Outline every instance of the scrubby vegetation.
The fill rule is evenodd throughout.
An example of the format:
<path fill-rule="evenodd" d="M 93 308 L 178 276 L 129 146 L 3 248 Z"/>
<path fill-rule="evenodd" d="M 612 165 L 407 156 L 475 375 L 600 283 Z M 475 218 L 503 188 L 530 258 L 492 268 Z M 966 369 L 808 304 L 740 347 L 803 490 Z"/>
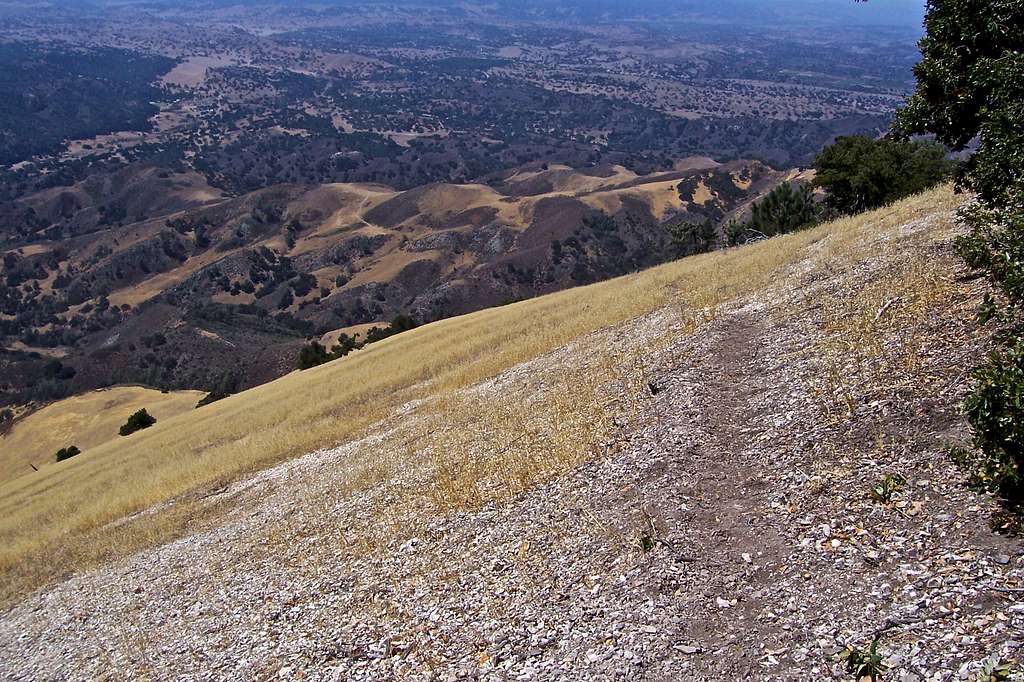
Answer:
<path fill-rule="evenodd" d="M 240 380 L 238 374 L 231 372 L 225 372 L 214 388 L 202 399 L 196 405 L 197 409 L 228 397 L 238 391 Z"/>
<path fill-rule="evenodd" d="M 947 180 L 953 170 L 953 162 L 947 159 L 946 150 L 942 145 L 933 141 L 915 141 L 892 138 L 875 139 L 864 136 L 841 137 L 833 144 L 826 147 L 816 157 L 813 164 L 817 174 L 814 183 L 827 190 L 826 205 L 838 214 L 851 214 L 879 207 L 927 189 Z"/>
<path fill-rule="evenodd" d="M 66 139 L 85 138 L 121 130 L 149 130 L 148 118 L 159 111 L 151 102 L 160 98 L 160 91 L 151 84 L 175 63 L 169 58 L 107 48 L 76 51 L 50 50 L 34 45 L 13 42 L 0 45 L 0 164 L 6 165 L 42 153 L 57 151 Z"/>
<path fill-rule="evenodd" d="M 125 424 L 120 427 L 119 434 L 122 436 L 127 436 L 140 430 L 148 428 L 155 424 L 157 420 L 149 414 L 147 410 L 143 408 L 130 416 Z"/>
<path fill-rule="evenodd" d="M 719 244 L 718 234 L 714 223 L 710 219 L 698 222 L 685 221 L 669 226 L 669 231 L 673 241 L 673 245 L 680 257 L 703 253 L 716 249 Z"/>
<path fill-rule="evenodd" d="M 297 365 L 298 369 L 303 370 L 320 365 L 332 360 L 344 357 L 354 350 L 358 350 L 368 345 L 406 331 L 416 328 L 419 324 L 412 318 L 405 315 L 397 315 L 388 326 L 383 328 L 374 326 L 368 330 L 363 341 L 358 341 L 344 333 L 340 335 L 337 344 L 329 351 L 320 343 L 315 341 L 303 347 L 300 351 Z"/>
<path fill-rule="evenodd" d="M 314 341 L 300 350 L 297 366 L 300 370 L 308 369 L 325 363 L 334 358 L 326 349 L 323 345 L 318 342 Z"/>
<path fill-rule="evenodd" d="M 926 19 L 927 36 L 920 43 L 923 59 L 915 69 L 919 89 L 898 116 L 898 128 L 903 134 L 930 133 L 954 149 L 963 150 L 977 137 L 979 146 L 957 178 L 959 187 L 976 193 L 976 201 L 960 213 L 971 232 L 958 243 L 967 264 L 988 277 L 996 291 L 987 297 L 981 313 L 982 320 L 997 326 L 997 347 L 974 372 L 975 385 L 964 406 L 972 428 L 975 451 L 959 459 L 970 468 L 974 483 L 1002 497 L 1010 508 L 1020 511 L 1024 505 L 1024 125 L 1024 6 L 1017 0 L 932 0 Z"/>
<path fill-rule="evenodd" d="M 779 185 L 761 200 L 753 205 L 750 219 L 745 222 L 733 222 L 728 224 L 725 231 L 729 245 L 736 245 L 755 239 L 760 239 L 788 233 L 814 226 L 818 221 L 818 211 L 809 185 L 803 184 L 793 185 L 787 182 Z"/>
<path fill-rule="evenodd" d="M 80 454 L 81 450 L 73 444 L 69 446 L 61 449 L 56 453 L 56 461 L 59 462 L 64 461 Z"/>
<path fill-rule="evenodd" d="M 724 226 L 725 243 L 731 246 L 809 228 L 828 218 L 859 213 L 885 205 L 935 186 L 949 178 L 955 165 L 947 156 L 946 147 L 935 141 L 906 140 L 895 137 L 876 139 L 864 136 L 839 137 L 820 152 L 814 160 L 814 167 L 817 173 L 813 184 L 825 191 L 824 201 L 819 203 L 813 194 L 811 184 L 783 182 L 751 207 L 751 217 L 745 221 L 732 221 Z M 687 242 L 697 241 L 699 232 L 694 228 L 683 236 Z M 704 244 L 714 244 L 705 239 Z"/>

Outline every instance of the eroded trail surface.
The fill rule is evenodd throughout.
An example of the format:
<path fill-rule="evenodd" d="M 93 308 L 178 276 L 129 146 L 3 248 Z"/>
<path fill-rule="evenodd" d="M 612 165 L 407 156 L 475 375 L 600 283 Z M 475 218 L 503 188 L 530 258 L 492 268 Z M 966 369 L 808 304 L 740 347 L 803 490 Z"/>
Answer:
<path fill-rule="evenodd" d="M 893 265 L 882 260 L 854 270 L 843 288 L 810 270 L 793 272 L 789 287 L 723 309 L 696 333 L 682 336 L 652 359 L 642 416 L 610 452 L 505 504 L 420 518 L 414 529 L 396 517 L 391 541 L 376 546 L 350 541 L 359 529 L 392 509 L 387 486 L 340 496 L 339 464 L 356 448 L 374 447 L 373 438 L 307 456 L 233 487 L 234 510 L 221 527 L 142 554 L 31 596 L 0 619 L 0 677 L 7 679 L 133 678 L 184 679 L 541 679 L 545 680 L 854 679 L 836 655 L 848 644 L 865 650 L 877 635 L 890 680 L 968 679 L 986 657 L 1020 658 L 1024 611 L 1019 599 L 1024 582 L 1021 543 L 988 530 L 992 502 L 969 491 L 943 450 L 966 435 L 956 409 L 969 365 L 981 346 L 960 311 L 920 316 L 907 362 L 836 362 L 830 341 L 844 323 L 829 310 L 885 275 Z M 868 489 L 893 473 L 907 480 L 887 501 L 873 500 Z M 910 329 L 895 323 L 869 356 L 884 359 Z M 905 294 L 866 316 L 875 326 L 910 298 Z M 958 281 L 952 302 L 969 308 L 976 293 Z M 628 327 L 610 333 L 611 342 L 640 333 Z M 948 253 L 948 238 L 926 244 L 938 254 Z M 558 371 L 557 355 L 545 366 L 520 371 Z"/>

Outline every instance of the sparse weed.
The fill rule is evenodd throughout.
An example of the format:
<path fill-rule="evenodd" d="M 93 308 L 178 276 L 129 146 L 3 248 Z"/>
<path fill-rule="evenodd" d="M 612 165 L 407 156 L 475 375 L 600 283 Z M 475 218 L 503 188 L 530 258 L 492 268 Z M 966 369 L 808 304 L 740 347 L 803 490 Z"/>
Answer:
<path fill-rule="evenodd" d="M 666 544 L 668 542 L 662 538 L 655 518 L 646 508 L 642 510 L 643 521 L 641 531 L 639 535 L 639 544 L 642 552 L 646 553 L 652 551 L 658 543 Z"/>
<path fill-rule="evenodd" d="M 887 475 L 880 481 L 869 489 L 869 493 L 872 499 L 876 502 L 887 505 L 892 503 L 894 497 L 903 487 L 906 483 L 906 479 L 898 473 Z"/>
<path fill-rule="evenodd" d="M 857 681 L 867 679 L 871 682 L 879 682 L 889 666 L 885 664 L 884 660 L 878 649 L 879 640 L 875 637 L 867 650 L 861 649 L 849 644 L 838 656 L 845 661 L 846 670 L 854 675 Z"/>

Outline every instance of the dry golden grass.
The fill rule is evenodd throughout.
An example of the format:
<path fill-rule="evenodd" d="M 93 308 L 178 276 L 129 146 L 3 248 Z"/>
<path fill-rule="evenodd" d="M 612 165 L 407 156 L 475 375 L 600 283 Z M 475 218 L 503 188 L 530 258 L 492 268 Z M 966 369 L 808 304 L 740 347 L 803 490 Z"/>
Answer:
<path fill-rule="evenodd" d="M 420 466 L 431 471 L 429 487 L 416 493 L 442 508 L 468 506 L 507 497 L 596 455 L 616 424 L 639 411 L 628 398 L 638 392 L 608 389 L 641 382 L 644 371 L 635 352 L 608 346 L 608 334 L 589 335 L 663 308 L 682 330 L 694 328 L 713 316 L 718 306 L 768 290 L 796 266 L 809 258 L 827 271 L 828 262 L 872 257 L 872 235 L 952 206 L 956 202 L 946 187 L 882 210 L 749 246 L 686 259 L 625 277 L 436 323 L 387 339 L 345 359 L 286 377 L 195 411 L 160 421 L 155 427 L 93 449 L 61 466 L 6 483 L 0 490 L 0 570 L 3 574 L 1 599 L 8 601 L 62 575 L 167 539 L 187 527 L 198 493 L 290 458 L 357 438 L 405 406 L 411 415 L 403 419 L 415 431 L 404 448 L 392 443 L 390 456 L 366 455 L 350 486 L 355 489 L 388 479 L 401 467 Z M 577 346 L 559 355 L 569 359 L 554 365 L 543 386 L 527 382 L 516 389 L 489 393 L 464 390 L 521 363 L 573 343 Z M 131 515 L 170 500 L 177 501 L 144 515 Z"/>
<path fill-rule="evenodd" d="M 94 391 L 62 400 L 47 406 L 18 421 L 10 432 L 0 437 L 0 484 L 17 478 L 31 471 L 30 463 L 41 469 L 56 465 L 55 453 L 62 448 L 73 444 L 86 452 L 106 442 L 119 438 L 118 431 L 129 415 L 145 407 L 158 421 L 192 410 L 205 393 L 195 391 L 166 392 L 135 386 L 123 386 Z"/>
<path fill-rule="evenodd" d="M 969 318 L 979 303 L 977 288 L 965 289 L 956 282 L 963 269 L 953 250 L 940 244 L 951 239 L 949 217 L 934 216 L 941 230 L 929 225 L 915 230 L 897 243 L 886 239 L 873 245 L 880 257 L 878 261 L 835 281 L 836 287 L 829 295 L 817 297 L 816 303 L 821 306 L 825 325 L 823 340 L 814 351 L 823 363 L 823 398 L 828 410 L 836 420 L 846 419 L 858 405 L 877 397 L 892 396 L 914 384 L 930 380 L 923 368 L 932 349 L 963 346 L 968 340 L 944 338 L 951 334 L 962 334 L 964 330 L 942 322 L 950 317 Z M 943 208 L 952 209 L 956 202 L 950 197 Z M 848 266 L 855 254 L 847 252 L 845 258 Z"/>

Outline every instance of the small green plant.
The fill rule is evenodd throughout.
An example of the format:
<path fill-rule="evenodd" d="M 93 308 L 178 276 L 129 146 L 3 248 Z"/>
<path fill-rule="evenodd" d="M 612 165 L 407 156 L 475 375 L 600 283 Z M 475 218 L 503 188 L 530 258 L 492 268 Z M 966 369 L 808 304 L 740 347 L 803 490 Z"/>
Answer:
<path fill-rule="evenodd" d="M 649 532 L 642 532 L 638 541 L 643 552 L 646 553 L 651 551 L 655 548 L 656 542 L 654 538 Z"/>
<path fill-rule="evenodd" d="M 878 650 L 879 639 L 875 637 L 866 651 L 848 644 L 844 651 L 839 654 L 840 658 L 845 659 L 847 671 L 854 674 L 856 680 L 862 680 L 866 678 L 873 682 L 879 682 L 888 666 L 884 662 L 882 657 Z"/>
<path fill-rule="evenodd" d="M 158 421 L 149 414 L 147 410 L 143 408 L 129 417 L 126 423 L 120 427 L 119 432 L 120 436 L 127 436 L 140 430 L 148 428 Z"/>
<path fill-rule="evenodd" d="M 873 500 L 882 504 L 890 504 L 896 494 L 902 489 L 907 480 L 900 474 L 892 474 L 886 476 L 878 483 L 872 486 L 869 490 L 870 495 Z"/>
<path fill-rule="evenodd" d="M 56 454 L 56 461 L 59 462 L 64 461 L 81 453 L 80 449 L 73 445 L 68 446 L 68 447 L 60 449 Z"/>

